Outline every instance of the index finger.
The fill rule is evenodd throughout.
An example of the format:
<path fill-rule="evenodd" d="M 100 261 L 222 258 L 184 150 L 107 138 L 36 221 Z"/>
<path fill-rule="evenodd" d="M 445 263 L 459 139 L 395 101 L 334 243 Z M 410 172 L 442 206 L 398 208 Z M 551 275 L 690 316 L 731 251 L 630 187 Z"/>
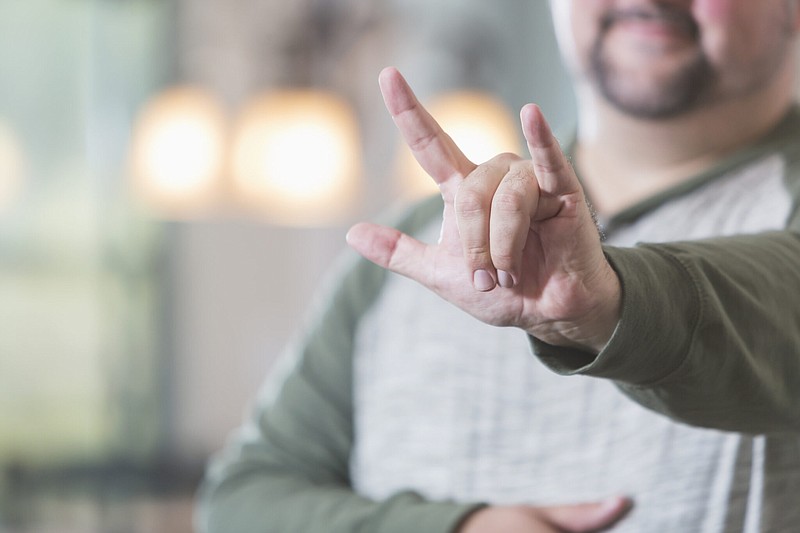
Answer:
<path fill-rule="evenodd" d="M 473 171 L 477 166 L 469 160 L 418 100 L 407 82 L 396 68 L 390 67 L 380 72 L 379 83 L 385 104 L 406 143 L 421 166 L 434 180 L 440 186 L 452 180 L 458 181 Z"/>

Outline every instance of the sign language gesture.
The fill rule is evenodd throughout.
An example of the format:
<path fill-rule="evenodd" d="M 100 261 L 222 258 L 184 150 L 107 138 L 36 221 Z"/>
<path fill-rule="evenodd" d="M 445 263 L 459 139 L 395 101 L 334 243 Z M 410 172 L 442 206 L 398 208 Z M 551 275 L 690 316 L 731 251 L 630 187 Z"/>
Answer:
<path fill-rule="evenodd" d="M 493 326 L 515 326 L 548 343 L 598 352 L 607 343 L 619 318 L 620 282 L 603 254 L 598 233 L 579 182 L 538 107 L 529 104 L 522 109 L 521 120 L 531 157 L 529 161 L 512 154 L 501 154 L 480 165 L 471 162 L 420 103 L 397 69 L 387 68 L 380 74 L 380 87 L 388 110 L 418 162 L 438 185 L 445 203 L 440 240 L 430 246 L 394 229 L 366 223 L 356 224 L 347 235 L 348 243 L 360 254 L 382 267 L 415 280 L 478 319 Z"/>

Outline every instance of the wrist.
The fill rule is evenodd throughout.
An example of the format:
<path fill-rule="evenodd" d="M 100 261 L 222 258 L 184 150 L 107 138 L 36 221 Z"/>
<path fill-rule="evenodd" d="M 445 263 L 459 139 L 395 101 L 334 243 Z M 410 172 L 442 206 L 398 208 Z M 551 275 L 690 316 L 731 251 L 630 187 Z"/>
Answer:
<path fill-rule="evenodd" d="M 596 290 L 597 298 L 595 307 L 589 312 L 584 322 L 585 326 L 584 340 L 581 344 L 583 348 L 594 353 L 599 353 L 607 345 L 614 333 L 621 317 L 622 295 L 621 283 L 617 274 L 606 260 L 602 275 L 602 279 Z"/>
<path fill-rule="evenodd" d="M 571 317 L 550 323 L 546 329 L 540 327 L 527 331 L 530 335 L 550 345 L 577 349 L 594 354 L 599 353 L 608 344 L 616 329 L 621 316 L 622 296 L 621 284 L 618 275 L 605 259 L 596 274 L 588 278 L 583 285 L 584 298 L 580 311 Z"/>

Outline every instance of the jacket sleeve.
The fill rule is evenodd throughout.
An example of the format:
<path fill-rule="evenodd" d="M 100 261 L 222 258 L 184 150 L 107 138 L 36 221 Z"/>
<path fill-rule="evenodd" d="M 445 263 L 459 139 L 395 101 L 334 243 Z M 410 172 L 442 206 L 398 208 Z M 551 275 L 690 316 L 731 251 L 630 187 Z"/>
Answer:
<path fill-rule="evenodd" d="M 606 248 L 606 255 L 622 281 L 623 299 L 620 323 L 606 348 L 597 356 L 573 350 L 558 348 L 533 340 L 534 350 L 551 369 L 563 374 L 581 374 L 615 380 L 622 391 L 641 404 L 687 424 L 747 433 L 800 432 L 800 234 L 788 231 L 678 243 L 643 245 L 632 248 Z"/>
<path fill-rule="evenodd" d="M 196 529 L 205 533 L 290 533 L 346 533 L 359 532 L 382 533 L 416 532 L 444 533 L 453 531 L 464 517 L 479 506 L 427 501 L 413 492 L 399 493 L 384 501 L 371 501 L 356 494 L 351 487 L 349 461 L 353 444 L 352 359 L 354 333 L 359 317 L 370 304 L 383 281 L 384 271 L 364 261 L 360 261 L 348 273 L 312 323 L 302 341 L 291 351 L 287 371 L 273 374 L 278 386 L 268 387 L 258 404 L 252 420 L 236 436 L 211 466 L 199 494 Z"/>

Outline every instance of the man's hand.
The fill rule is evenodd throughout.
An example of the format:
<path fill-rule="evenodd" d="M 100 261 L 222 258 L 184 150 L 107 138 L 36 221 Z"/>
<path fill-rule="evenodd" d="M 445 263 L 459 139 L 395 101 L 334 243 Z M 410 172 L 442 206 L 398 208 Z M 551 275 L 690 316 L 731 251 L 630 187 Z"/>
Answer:
<path fill-rule="evenodd" d="M 604 530 L 621 520 L 631 507 L 631 503 L 629 499 L 617 497 L 597 503 L 550 507 L 511 506 L 507 507 L 488 507 L 471 514 L 455 533 L 585 533 Z"/>
<path fill-rule="evenodd" d="M 355 250 L 378 265 L 415 280 L 478 319 L 492 325 L 518 327 L 548 343 L 598 351 L 607 343 L 619 319 L 620 282 L 603 255 L 598 232 L 579 183 L 538 107 L 528 104 L 521 112 L 522 126 L 532 160 L 524 160 L 512 154 L 502 154 L 478 166 L 469 160 L 419 102 L 397 69 L 387 68 L 380 75 L 380 85 L 387 108 L 419 163 L 439 186 L 445 205 L 441 236 L 437 245 L 426 245 L 394 229 L 363 223 L 352 227 L 346 240 Z"/>

